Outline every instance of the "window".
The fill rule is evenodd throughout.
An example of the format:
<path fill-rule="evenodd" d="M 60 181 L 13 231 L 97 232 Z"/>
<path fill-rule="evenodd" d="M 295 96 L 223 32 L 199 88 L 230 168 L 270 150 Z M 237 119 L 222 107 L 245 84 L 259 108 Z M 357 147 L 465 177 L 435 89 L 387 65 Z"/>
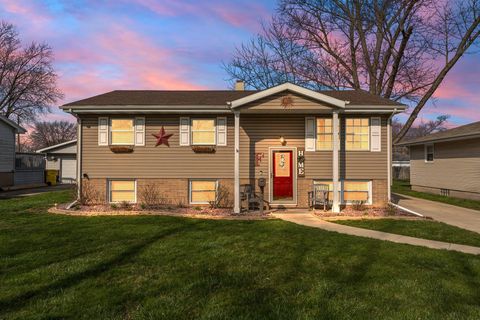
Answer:
<path fill-rule="evenodd" d="M 190 204 L 207 204 L 211 201 L 216 201 L 217 185 L 217 180 L 190 180 Z"/>
<path fill-rule="evenodd" d="M 331 118 L 317 118 L 317 129 L 316 150 L 332 150 L 333 147 L 332 120 Z"/>
<path fill-rule="evenodd" d="M 339 181 L 339 189 L 341 195 L 342 203 L 346 204 L 350 204 L 355 201 L 364 201 L 367 205 L 371 203 L 371 181 Z M 329 201 L 332 202 L 333 200 L 333 182 L 329 181 L 315 180 L 313 184 L 324 184 L 329 186 Z"/>
<path fill-rule="evenodd" d="M 369 150 L 369 118 L 346 118 L 346 150 Z"/>
<path fill-rule="evenodd" d="M 134 123 L 134 119 L 111 119 L 110 130 L 111 138 L 110 140 L 112 145 L 135 145 Z"/>
<path fill-rule="evenodd" d="M 432 145 L 425 145 L 425 162 L 433 162 L 434 160 L 434 146 Z"/>
<path fill-rule="evenodd" d="M 343 203 L 351 203 L 355 201 L 361 201 L 366 203 L 370 203 L 370 181 L 343 181 Z"/>
<path fill-rule="evenodd" d="M 110 202 L 122 202 L 124 201 L 134 203 L 136 202 L 136 180 L 110 180 L 109 183 L 110 198 Z"/>
<path fill-rule="evenodd" d="M 447 198 L 450 194 L 449 192 L 450 190 L 448 189 L 440 189 L 440 194 L 443 196 L 447 196 Z"/>
<path fill-rule="evenodd" d="M 216 145 L 216 136 L 215 119 L 192 119 L 191 125 L 191 129 L 192 145 Z"/>

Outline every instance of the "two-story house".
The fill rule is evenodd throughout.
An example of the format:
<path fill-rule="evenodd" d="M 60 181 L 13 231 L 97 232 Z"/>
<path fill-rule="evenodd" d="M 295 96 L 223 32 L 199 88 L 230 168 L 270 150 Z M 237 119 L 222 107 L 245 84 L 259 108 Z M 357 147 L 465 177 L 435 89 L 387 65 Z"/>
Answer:
<path fill-rule="evenodd" d="M 155 180 L 168 201 L 196 205 L 207 204 L 216 197 L 220 185 L 230 190 L 235 212 L 240 211 L 240 185 L 247 183 L 256 185 L 259 178 L 266 178 L 265 197 L 273 206 L 292 207 L 306 207 L 308 192 L 314 183 L 319 182 L 330 185 L 333 211 L 339 211 L 340 205 L 360 201 L 377 206 L 383 205 L 389 200 L 390 178 L 391 133 L 390 124 L 393 115 L 405 110 L 405 105 L 361 91 L 314 91 L 289 83 L 258 91 L 243 90 L 243 83 L 237 82 L 235 91 L 114 91 L 63 105 L 62 109 L 78 118 L 78 182 L 87 179 L 98 187 L 108 202 L 130 201 L 136 203 L 139 187 Z"/>

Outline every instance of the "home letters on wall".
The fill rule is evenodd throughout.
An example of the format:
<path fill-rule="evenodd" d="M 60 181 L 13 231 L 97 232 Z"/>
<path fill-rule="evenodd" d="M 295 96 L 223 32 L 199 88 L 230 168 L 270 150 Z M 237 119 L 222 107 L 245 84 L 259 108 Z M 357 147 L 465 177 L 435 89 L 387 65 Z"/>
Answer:
<path fill-rule="evenodd" d="M 300 177 L 304 177 L 305 175 L 305 159 L 304 152 L 305 152 L 303 148 L 298 148 L 297 151 L 297 176 Z"/>

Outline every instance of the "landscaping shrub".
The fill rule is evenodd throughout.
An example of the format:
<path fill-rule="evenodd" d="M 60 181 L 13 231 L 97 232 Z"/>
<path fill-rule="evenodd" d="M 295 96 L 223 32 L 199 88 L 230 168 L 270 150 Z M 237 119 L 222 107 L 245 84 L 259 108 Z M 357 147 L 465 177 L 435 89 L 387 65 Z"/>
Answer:
<path fill-rule="evenodd" d="M 95 184 L 92 181 L 88 180 L 83 180 L 82 183 L 82 187 L 81 204 L 84 205 L 95 205 L 104 202 L 105 196 L 105 191 L 99 190 Z"/>
<path fill-rule="evenodd" d="M 160 205 L 165 204 L 165 200 L 162 196 L 159 190 L 159 187 L 157 183 L 151 182 L 153 183 L 149 183 L 142 185 L 139 191 L 139 198 L 143 208 L 151 209 L 158 208 Z"/>
<path fill-rule="evenodd" d="M 393 216 L 398 214 L 398 208 L 393 205 L 394 204 L 388 203 L 385 207 L 385 214 L 388 216 Z"/>
<path fill-rule="evenodd" d="M 210 201 L 209 204 L 211 209 L 222 208 L 228 208 L 233 206 L 230 196 L 230 191 L 225 186 L 221 185 L 219 185 L 217 189 L 217 196 L 215 201 Z"/>
<path fill-rule="evenodd" d="M 357 211 L 365 211 L 367 208 L 364 201 L 360 201 L 356 200 L 352 202 L 352 209 L 356 210 Z"/>

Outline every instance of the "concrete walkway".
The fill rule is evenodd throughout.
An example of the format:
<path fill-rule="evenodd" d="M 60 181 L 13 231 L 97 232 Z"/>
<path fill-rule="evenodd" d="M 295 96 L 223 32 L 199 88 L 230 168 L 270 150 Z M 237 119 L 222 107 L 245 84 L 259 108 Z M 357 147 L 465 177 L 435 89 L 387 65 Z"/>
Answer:
<path fill-rule="evenodd" d="M 480 248 L 471 246 L 455 244 L 406 236 L 371 230 L 342 225 L 333 223 L 323 220 L 316 216 L 310 213 L 274 213 L 273 215 L 278 218 L 283 220 L 302 225 L 345 234 L 382 240 L 398 243 L 425 247 L 435 249 L 441 249 L 461 252 L 471 254 L 480 255 Z"/>
<path fill-rule="evenodd" d="M 393 194 L 392 197 L 393 202 L 401 206 L 414 211 L 428 217 L 430 217 L 437 221 L 443 222 L 455 226 L 468 230 L 480 233 L 480 211 L 460 207 L 433 201 L 426 200 L 399 194 Z"/>

